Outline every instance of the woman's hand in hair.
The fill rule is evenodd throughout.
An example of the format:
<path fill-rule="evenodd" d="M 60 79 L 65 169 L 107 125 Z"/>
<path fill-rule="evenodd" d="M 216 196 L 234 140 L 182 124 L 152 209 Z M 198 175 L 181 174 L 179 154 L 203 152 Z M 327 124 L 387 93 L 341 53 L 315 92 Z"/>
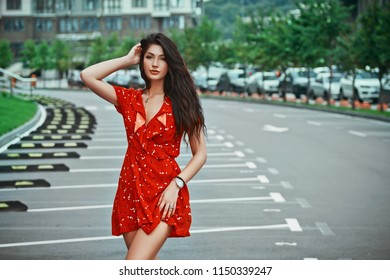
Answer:
<path fill-rule="evenodd" d="M 132 47 L 132 48 L 128 54 L 127 55 L 127 56 L 129 60 L 131 65 L 134 65 L 139 63 L 141 51 L 142 51 L 141 44 L 139 43 Z"/>

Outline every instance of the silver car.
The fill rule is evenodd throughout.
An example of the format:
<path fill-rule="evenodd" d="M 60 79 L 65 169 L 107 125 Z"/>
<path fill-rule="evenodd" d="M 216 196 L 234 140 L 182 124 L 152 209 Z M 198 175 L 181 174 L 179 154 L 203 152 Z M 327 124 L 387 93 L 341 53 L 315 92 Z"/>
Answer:
<path fill-rule="evenodd" d="M 340 87 L 340 79 L 342 78 L 342 74 L 340 73 L 333 73 L 332 78 L 331 80 L 330 77 L 330 73 L 319 73 L 321 74 L 317 74 L 316 78 L 311 82 L 310 89 L 310 93 L 313 98 L 320 97 L 327 98 L 328 95 L 330 90 L 331 96 L 329 96 L 333 99 L 337 99 L 339 97 Z"/>

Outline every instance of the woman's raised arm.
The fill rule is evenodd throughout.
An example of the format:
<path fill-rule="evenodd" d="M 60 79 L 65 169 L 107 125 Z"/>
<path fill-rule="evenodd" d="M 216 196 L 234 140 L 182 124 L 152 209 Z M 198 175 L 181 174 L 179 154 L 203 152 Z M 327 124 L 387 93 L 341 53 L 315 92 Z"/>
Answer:
<path fill-rule="evenodd" d="M 116 94 L 113 87 L 102 79 L 116 71 L 139 63 L 140 56 L 141 50 L 141 45 L 137 43 L 130 51 L 126 56 L 121 57 L 101 62 L 90 66 L 85 69 L 81 72 L 80 76 L 85 85 L 95 93 L 102 98 L 115 105 L 117 105 L 117 99 Z"/>

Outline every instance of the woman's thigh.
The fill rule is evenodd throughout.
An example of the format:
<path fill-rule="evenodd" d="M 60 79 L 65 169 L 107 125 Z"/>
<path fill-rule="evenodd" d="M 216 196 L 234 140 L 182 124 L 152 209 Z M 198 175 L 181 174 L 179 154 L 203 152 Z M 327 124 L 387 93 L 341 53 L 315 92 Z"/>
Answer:
<path fill-rule="evenodd" d="M 160 222 L 160 223 L 149 235 L 145 233 L 142 229 L 137 230 L 132 239 L 125 259 L 142 260 L 146 260 L 155 259 L 159 251 L 172 231 L 172 227 L 168 225 L 164 222 Z"/>

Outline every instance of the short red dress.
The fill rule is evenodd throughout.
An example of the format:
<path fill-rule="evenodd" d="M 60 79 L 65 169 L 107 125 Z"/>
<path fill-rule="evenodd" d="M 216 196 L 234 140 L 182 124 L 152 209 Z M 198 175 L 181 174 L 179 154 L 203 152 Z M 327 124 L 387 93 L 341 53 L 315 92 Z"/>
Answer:
<path fill-rule="evenodd" d="M 161 221 L 161 213 L 157 204 L 163 191 L 181 171 L 176 159 L 180 152 L 181 137 L 175 137 L 176 129 L 171 100 L 166 96 L 162 106 L 157 114 L 146 124 L 146 116 L 142 98 L 142 90 L 128 89 L 114 86 L 118 102 L 117 111 L 122 114 L 126 131 L 128 146 L 122 167 L 118 183 L 118 187 L 113 205 L 112 220 L 112 235 L 118 235 L 140 229 L 149 235 Z M 189 230 L 192 221 L 188 186 L 184 186 L 179 192 L 174 215 L 163 221 L 173 227 L 170 237 L 184 237 L 190 235 Z"/>

